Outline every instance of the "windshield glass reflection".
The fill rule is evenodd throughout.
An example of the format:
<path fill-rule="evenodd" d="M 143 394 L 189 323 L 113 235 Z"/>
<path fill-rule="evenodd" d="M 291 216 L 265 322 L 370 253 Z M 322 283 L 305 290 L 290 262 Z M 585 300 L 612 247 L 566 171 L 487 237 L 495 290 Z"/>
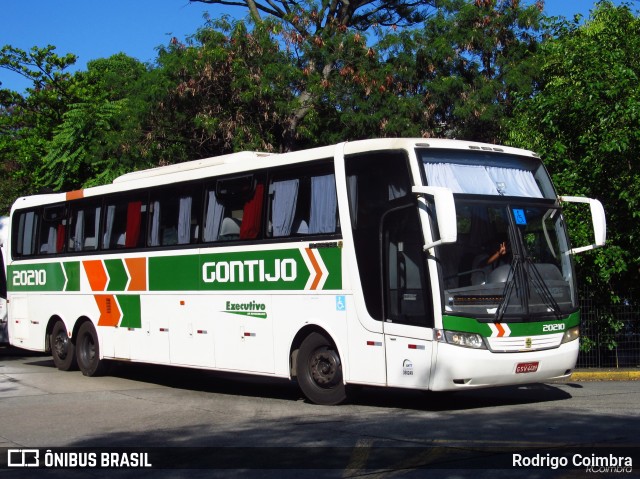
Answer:
<path fill-rule="evenodd" d="M 446 313 L 472 316 L 493 321 L 509 320 L 516 321 L 545 317 L 556 318 L 575 310 L 575 290 L 568 245 L 562 218 L 559 210 L 552 206 L 538 206 L 511 204 L 508 200 L 487 202 L 457 200 L 456 205 L 458 229 L 458 241 L 454 244 L 439 246 L 437 254 L 442 273 L 444 289 L 444 308 Z"/>

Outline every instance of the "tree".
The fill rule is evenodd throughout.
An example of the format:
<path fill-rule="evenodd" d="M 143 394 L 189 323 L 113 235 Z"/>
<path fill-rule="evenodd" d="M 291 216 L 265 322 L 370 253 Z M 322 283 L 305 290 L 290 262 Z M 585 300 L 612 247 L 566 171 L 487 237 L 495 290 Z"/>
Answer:
<path fill-rule="evenodd" d="M 227 153 L 241 149 L 255 149 L 276 152 L 281 146 L 286 117 L 293 108 L 295 85 L 300 74 L 289 54 L 282 50 L 273 32 L 277 25 L 265 21 L 249 31 L 243 21 L 231 23 L 224 19 L 209 22 L 184 44 L 175 40 L 167 47 L 160 50 L 155 84 L 164 86 L 154 100 L 147 119 L 149 134 L 146 143 L 149 149 L 164 153 L 161 160 L 168 163 Z"/>
<path fill-rule="evenodd" d="M 344 65 L 342 50 L 344 34 L 353 31 L 363 32 L 375 27 L 390 27 L 409 26 L 423 20 L 428 15 L 431 2 L 427 1 L 396 0 L 388 2 L 376 1 L 356 1 L 314 2 L 302 3 L 291 0 L 272 1 L 190 0 L 199 2 L 247 8 L 255 25 L 264 22 L 261 14 L 266 14 L 270 22 L 276 20 L 282 30 L 283 39 L 297 55 L 297 65 L 304 74 L 296 84 L 296 103 L 288 115 L 283 134 L 282 150 L 290 150 L 300 139 L 301 122 L 318 107 L 331 80 Z"/>
<path fill-rule="evenodd" d="M 521 5 L 518 0 L 442 0 L 437 3 L 438 13 L 427 20 L 419 39 L 416 66 L 425 99 L 425 129 L 429 135 L 469 139 L 494 143 L 499 141 L 501 120 L 511 116 L 516 94 L 525 97 L 533 93 L 538 77 L 540 56 L 536 54 L 540 41 L 548 32 L 540 1 L 532 5 Z"/>
<path fill-rule="evenodd" d="M 607 214 L 608 239 L 606 248 L 577 257 L 582 279 L 600 299 L 598 303 L 605 305 L 617 302 L 637 285 L 640 256 L 638 217 L 640 213 L 640 60 L 637 54 L 640 44 L 640 19 L 634 16 L 627 5 L 615 6 L 609 1 L 600 1 L 585 25 L 565 24 L 557 39 L 551 39 L 543 44 L 544 66 L 540 91 L 531 98 L 526 98 L 517 106 L 513 120 L 509 123 L 509 142 L 533 149 L 542 154 L 555 180 L 559 193 L 590 196 L 602 200 Z M 576 243 L 586 244 L 590 242 L 588 219 L 576 212 L 567 215 Z M 610 325 L 614 330 L 618 325 L 611 321 Z"/>
<path fill-rule="evenodd" d="M 33 83 L 25 95 L 5 89 L 0 89 L 0 169 L 2 176 L 0 183 L 0 214 L 6 214 L 16 196 L 37 192 L 39 184 L 36 172 L 42 157 L 46 155 L 48 141 L 52 138 L 55 126 L 60 122 L 68 103 L 76 100 L 71 74 L 65 71 L 76 62 L 75 56 L 71 54 L 61 56 L 55 53 L 55 47 L 33 48 L 27 51 L 6 45 L 0 51 L 0 68 L 8 69 L 29 79 Z"/>
<path fill-rule="evenodd" d="M 139 61 L 120 53 L 105 59 L 94 60 L 88 63 L 86 72 L 79 72 L 73 77 L 76 101 L 70 104 L 55 128 L 53 136 L 47 147 L 47 152 L 37 168 L 37 177 L 40 186 L 59 191 L 74 189 L 110 181 L 117 176 L 136 168 L 153 166 L 141 152 L 142 135 L 141 124 L 148 108 L 141 99 L 139 84 L 146 79 L 147 68 Z"/>

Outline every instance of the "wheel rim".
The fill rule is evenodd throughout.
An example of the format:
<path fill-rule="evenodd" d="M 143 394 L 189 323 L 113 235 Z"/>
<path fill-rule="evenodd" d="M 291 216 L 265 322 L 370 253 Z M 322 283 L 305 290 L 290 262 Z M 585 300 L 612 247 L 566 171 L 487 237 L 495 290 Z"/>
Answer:
<path fill-rule="evenodd" d="M 86 364 L 91 364 L 95 357 L 96 353 L 96 349 L 95 344 L 91 336 L 88 334 L 84 336 L 82 343 L 81 353 Z"/>
<path fill-rule="evenodd" d="M 65 359 L 67 355 L 68 349 L 68 339 L 66 335 L 63 331 L 59 331 L 54 338 L 54 342 L 53 346 L 56 356 L 61 359 Z"/>
<path fill-rule="evenodd" d="M 323 388 L 331 388 L 340 382 L 340 362 L 339 357 L 336 352 L 327 348 L 316 349 L 310 359 L 310 364 L 311 376 L 315 384 Z"/>

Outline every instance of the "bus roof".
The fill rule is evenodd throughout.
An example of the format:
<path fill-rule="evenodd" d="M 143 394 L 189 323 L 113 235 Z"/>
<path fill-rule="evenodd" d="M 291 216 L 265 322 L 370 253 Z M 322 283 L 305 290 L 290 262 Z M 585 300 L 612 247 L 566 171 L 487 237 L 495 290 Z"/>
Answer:
<path fill-rule="evenodd" d="M 538 158 L 536 154 L 527 150 L 484 143 L 456 140 L 428 138 L 383 138 L 379 139 L 360 140 L 310 149 L 276 154 L 246 151 L 131 172 L 118 177 L 112 183 L 70 192 L 47 194 L 18 198 L 12 208 L 21 208 L 85 197 L 89 197 L 134 189 L 170 184 L 180 181 L 186 181 L 213 176 L 220 176 L 269 167 L 306 162 L 333 157 L 338 146 L 343 145 L 343 154 L 355 154 L 378 150 L 391 150 L 423 148 L 485 151 Z"/>

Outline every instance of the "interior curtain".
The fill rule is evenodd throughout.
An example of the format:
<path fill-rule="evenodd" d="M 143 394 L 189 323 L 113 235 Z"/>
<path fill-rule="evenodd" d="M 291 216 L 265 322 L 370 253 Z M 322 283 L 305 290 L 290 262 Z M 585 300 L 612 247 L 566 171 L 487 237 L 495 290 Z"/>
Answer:
<path fill-rule="evenodd" d="M 46 253 L 51 254 L 56 252 L 57 234 L 57 229 L 53 226 L 49 227 Z"/>
<path fill-rule="evenodd" d="M 160 202 L 156 200 L 152 203 L 153 211 L 151 223 L 150 246 L 160 246 L 160 228 L 161 210 L 161 206 Z"/>
<path fill-rule="evenodd" d="M 103 238 L 103 248 L 107 249 L 110 247 L 112 234 L 113 234 L 113 228 L 115 216 L 115 212 L 116 208 L 115 205 L 108 205 L 106 215 L 106 219 L 105 232 Z"/>
<path fill-rule="evenodd" d="M 98 245 L 99 232 L 101 215 L 101 207 L 96 207 L 95 210 L 94 227 L 93 236 L 89 238 L 85 238 L 85 244 L 83 245 L 83 249 L 93 249 L 93 250 L 97 249 Z"/>
<path fill-rule="evenodd" d="M 465 193 L 472 194 L 513 196 L 542 198 L 543 196 L 536 182 L 532 172 L 513 168 L 491 167 L 480 165 L 469 165 L 442 163 L 424 163 L 428 185 L 447 187 L 454 193 Z"/>
<path fill-rule="evenodd" d="M 240 239 L 253 239 L 257 237 L 260 231 L 261 216 L 264 190 L 264 185 L 260 184 L 257 184 L 253 198 L 248 201 L 244 206 L 242 222 L 240 228 Z"/>
<path fill-rule="evenodd" d="M 185 197 L 181 197 L 179 203 L 178 233 L 178 244 L 186 244 L 190 243 L 191 235 L 191 219 L 192 197 L 189 196 Z"/>
<path fill-rule="evenodd" d="M 214 191 L 209 191 L 208 194 L 207 210 L 205 222 L 204 235 L 204 241 L 209 242 L 217 240 L 224 215 L 224 207 L 218 202 Z"/>
<path fill-rule="evenodd" d="M 138 243 L 140 233 L 141 211 L 142 204 L 141 201 L 136 201 L 128 203 L 127 214 L 127 220 L 125 240 L 125 247 L 130 248 L 135 247 Z"/>
<path fill-rule="evenodd" d="M 59 253 L 64 251 L 64 244 L 66 236 L 66 229 L 65 225 L 61 223 L 57 226 L 56 247 L 55 252 Z"/>
<path fill-rule="evenodd" d="M 74 251 L 82 251 L 84 247 L 85 239 L 84 235 L 85 225 L 85 214 L 84 210 L 79 210 L 77 213 L 75 229 L 74 238 Z"/>
<path fill-rule="evenodd" d="M 337 201 L 336 189 L 334 175 L 329 175 L 317 176 L 311 178 L 311 206 L 309 228 L 309 234 L 328 233 L 335 233 L 337 221 L 336 219 Z"/>
<path fill-rule="evenodd" d="M 516 196 L 542 198 L 543 196 L 533 174 L 530 171 L 511 168 L 487 167 L 487 171 L 500 191 L 506 196 Z"/>
<path fill-rule="evenodd" d="M 295 214 L 299 187 L 299 179 L 279 181 L 272 183 L 273 200 L 272 209 L 273 236 L 278 237 L 290 235 Z"/>

